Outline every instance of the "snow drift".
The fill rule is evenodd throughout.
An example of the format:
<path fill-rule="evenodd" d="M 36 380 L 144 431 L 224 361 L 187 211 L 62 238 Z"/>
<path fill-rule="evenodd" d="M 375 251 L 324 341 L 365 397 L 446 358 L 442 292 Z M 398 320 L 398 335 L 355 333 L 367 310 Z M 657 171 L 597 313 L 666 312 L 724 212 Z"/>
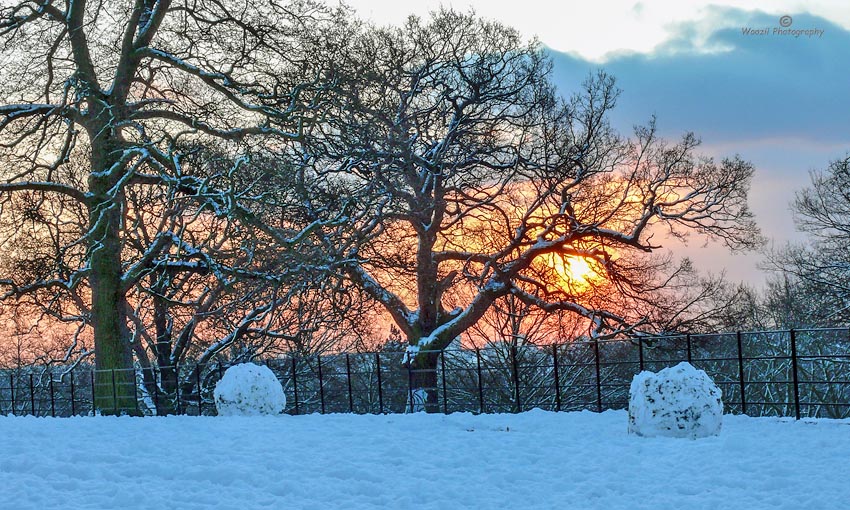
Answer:
<path fill-rule="evenodd" d="M 225 371 L 223 378 L 216 384 L 214 395 L 217 412 L 221 416 L 244 416 L 274 414 L 279 414 L 285 409 L 286 399 L 282 386 L 272 371 L 266 366 L 262 366 L 250 363 L 233 365 Z"/>
<path fill-rule="evenodd" d="M 242 510 L 294 509 L 539 510 L 564 509 L 591 510 L 845 510 L 850 500 L 847 466 L 850 455 L 850 420 L 804 420 L 725 415 L 722 435 L 697 441 L 628 436 L 623 424 L 628 414 L 624 411 L 554 413 L 537 410 L 514 415 L 429 414 L 385 415 L 311 414 L 281 419 L 276 416 L 240 417 L 176 416 L 143 418 L 117 417 L 36 418 L 0 416 L 0 468 L 3 479 L 0 510 L 178 509 L 183 510 L 237 509 Z M 161 439 L 166 448 L 149 447 Z"/>
<path fill-rule="evenodd" d="M 663 369 L 656 373 L 644 371 L 636 375 L 632 381 L 629 394 L 629 432 L 642 436 L 658 436 L 700 438 L 719 434 L 721 430 L 723 406 L 721 399 L 721 391 L 704 371 L 696 369 L 688 363 L 683 362 L 675 366 Z"/>

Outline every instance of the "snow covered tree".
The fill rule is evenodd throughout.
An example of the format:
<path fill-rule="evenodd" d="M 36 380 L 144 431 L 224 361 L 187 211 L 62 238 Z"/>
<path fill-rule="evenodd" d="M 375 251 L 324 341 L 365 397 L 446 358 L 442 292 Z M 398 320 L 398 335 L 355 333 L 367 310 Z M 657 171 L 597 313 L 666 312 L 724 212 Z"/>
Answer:
<path fill-rule="evenodd" d="M 610 127 L 605 114 L 616 105 L 617 91 L 611 78 L 603 74 L 588 79 L 584 92 L 566 101 L 558 97 L 550 80 L 550 63 L 537 43 L 524 44 L 515 30 L 465 14 L 442 10 L 426 20 L 413 17 L 400 29 L 371 30 L 353 44 L 364 62 L 356 80 L 343 87 L 344 109 L 327 117 L 320 151 L 313 151 L 310 190 L 319 190 L 341 181 L 350 195 L 346 229 L 317 231 L 340 271 L 385 308 L 407 340 L 414 388 L 428 390 L 426 409 L 436 411 L 437 361 L 442 350 L 479 321 L 498 300 L 509 295 L 544 311 L 563 311 L 583 317 L 594 336 L 663 329 L 683 318 L 678 291 L 686 287 L 693 272 L 688 264 L 676 265 L 668 258 L 653 256 L 664 234 L 683 238 L 691 232 L 721 240 L 734 249 L 756 246 L 760 239 L 745 202 L 752 166 L 739 159 L 714 160 L 696 155 L 697 139 L 688 133 L 678 144 L 658 139 L 653 124 L 637 129 L 633 139 L 623 138 Z M 593 271 L 580 285 L 564 277 L 554 278 L 552 269 L 579 261 Z"/>
<path fill-rule="evenodd" d="M 170 259 L 161 255 L 182 245 L 174 236 L 168 201 L 193 200 L 197 210 L 216 216 L 241 215 L 245 189 L 215 188 L 249 159 L 240 157 L 261 143 L 278 146 L 299 138 L 323 104 L 321 99 L 333 82 L 333 72 L 321 66 L 344 42 L 346 14 L 303 1 L 284 6 L 275 2 L 256 3 L 245 0 L 138 0 L 114 2 L 23 0 L 0 8 L 0 177 L 4 229 L 19 232 L 31 228 L 26 212 L 43 212 L 47 203 L 54 216 L 36 218 L 45 226 L 39 252 L 51 252 L 28 278 L 22 274 L 4 274 L 0 283 L 3 298 L 16 298 L 37 293 L 80 297 L 78 318 L 91 326 L 98 370 L 117 370 L 118 403 L 113 402 L 112 375 L 101 372 L 95 387 L 96 409 L 135 408 L 131 326 L 128 322 L 127 292 Z M 163 222 L 153 237 L 130 242 L 128 192 L 152 195 L 152 211 Z M 207 173 L 187 163 L 198 146 L 213 146 L 230 157 L 231 167 L 222 174 Z M 20 195 L 34 206 L 13 217 L 10 211 Z M 243 213 L 242 219 L 250 224 L 253 216 Z M 292 239 L 280 237 L 279 246 Z"/>

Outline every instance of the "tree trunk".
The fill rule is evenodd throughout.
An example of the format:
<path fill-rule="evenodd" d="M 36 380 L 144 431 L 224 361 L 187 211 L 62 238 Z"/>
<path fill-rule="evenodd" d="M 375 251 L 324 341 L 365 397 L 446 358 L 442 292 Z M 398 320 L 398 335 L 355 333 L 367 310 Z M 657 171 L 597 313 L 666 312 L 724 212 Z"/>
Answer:
<path fill-rule="evenodd" d="M 174 414 L 179 414 L 181 407 L 178 398 L 178 389 L 180 385 L 179 376 L 179 366 L 166 365 L 160 367 L 161 386 L 162 394 L 158 401 L 159 409 L 159 413 L 163 415 Z"/>
<path fill-rule="evenodd" d="M 153 299 L 155 333 L 156 337 L 155 353 L 160 375 L 160 383 L 156 389 L 160 392 L 156 401 L 157 411 L 159 415 L 177 414 L 180 407 L 177 401 L 177 389 L 179 385 L 178 367 L 172 364 L 173 333 L 169 315 L 168 304 L 166 300 L 156 294 Z M 166 291 L 166 287 L 152 280 L 151 285 L 154 290 L 161 295 Z"/>
<path fill-rule="evenodd" d="M 425 352 L 415 356 L 410 366 L 410 392 L 408 399 L 407 411 L 419 411 L 423 410 L 428 413 L 437 413 L 441 411 L 438 399 L 438 374 L 437 369 L 440 352 Z"/>
<path fill-rule="evenodd" d="M 149 368 L 145 368 L 142 372 L 145 387 L 155 407 L 156 413 L 159 416 L 178 414 L 177 390 L 179 386 L 178 374 L 175 366 L 164 364 L 157 369 L 153 366 Z"/>
<path fill-rule="evenodd" d="M 125 298 L 122 287 L 121 229 L 122 221 L 122 200 L 111 192 L 115 178 L 110 175 L 100 177 L 100 173 L 89 178 L 89 187 L 93 200 L 89 214 L 90 236 L 89 244 L 90 256 L 90 281 L 92 297 L 91 317 L 94 334 L 96 373 L 93 401 L 94 409 L 103 414 L 133 414 L 137 412 L 135 371 L 133 367 L 131 346 L 126 334 L 127 329 L 122 306 Z M 98 147 L 93 144 L 91 167 L 95 172 L 109 167 L 106 147 Z"/>

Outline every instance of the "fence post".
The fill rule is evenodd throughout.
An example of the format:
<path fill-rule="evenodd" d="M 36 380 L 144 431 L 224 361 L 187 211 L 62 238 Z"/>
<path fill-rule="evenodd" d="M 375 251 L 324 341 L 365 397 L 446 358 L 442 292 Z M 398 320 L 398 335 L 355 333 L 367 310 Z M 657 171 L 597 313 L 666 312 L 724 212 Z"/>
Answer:
<path fill-rule="evenodd" d="M 352 382 L 351 374 L 350 357 L 349 353 L 345 353 L 346 364 L 347 382 L 349 402 L 349 409 L 352 414 L 354 411 L 353 401 Z"/>
<path fill-rule="evenodd" d="M 446 373 L 445 360 L 446 351 L 444 350 L 440 355 L 441 361 L 442 379 L 443 401 L 443 408 L 444 414 L 448 414 L 447 405 L 448 401 L 447 392 Z"/>
<path fill-rule="evenodd" d="M 739 379 L 741 398 L 741 410 L 742 414 L 747 414 L 747 408 L 745 394 L 745 389 L 746 385 L 744 371 L 744 366 L 742 342 L 742 336 L 740 331 L 736 331 L 737 344 L 737 348 L 739 371 Z"/>
<path fill-rule="evenodd" d="M 294 403 L 295 411 L 296 416 L 300 413 L 299 408 L 298 396 L 297 385 L 297 363 L 294 354 L 291 359 L 292 380 L 293 384 Z"/>
<path fill-rule="evenodd" d="M 132 381 L 134 392 L 134 409 L 138 416 L 142 414 L 139 408 L 138 382 L 136 368 L 135 367 L 131 369 L 132 371 Z"/>
<path fill-rule="evenodd" d="M 383 402 L 382 379 L 381 370 L 380 355 L 379 351 L 375 353 L 376 359 L 376 369 L 378 389 L 379 409 L 379 414 L 383 414 L 384 410 Z"/>
<path fill-rule="evenodd" d="M 522 409 L 520 397 L 519 381 L 517 357 L 517 348 L 516 344 L 511 346 L 512 369 L 512 373 L 514 385 L 515 392 L 516 412 L 522 412 Z"/>
<path fill-rule="evenodd" d="M 645 367 L 644 354 L 643 343 L 643 339 L 642 337 L 638 337 L 639 357 L 639 371 L 643 372 Z"/>
<path fill-rule="evenodd" d="M 601 380 L 600 353 L 598 339 L 594 339 L 593 343 L 595 362 L 595 375 L 597 398 L 597 408 L 598 412 L 602 413 L 602 403 Z"/>
<path fill-rule="evenodd" d="M 95 378 L 96 374 L 95 370 L 91 370 L 90 374 L 91 378 L 91 389 L 92 415 L 96 415 L 97 409 L 95 399 Z"/>
<path fill-rule="evenodd" d="M 556 405 L 556 411 L 561 411 L 561 401 L 560 388 L 559 371 L 558 348 L 557 343 L 552 345 L 554 376 L 555 395 Z"/>
<path fill-rule="evenodd" d="M 414 412 L 413 391 L 413 377 L 411 368 L 412 360 L 408 354 L 407 364 L 408 382 L 408 392 L 409 412 L 412 413 Z"/>
<path fill-rule="evenodd" d="M 30 375 L 30 414 L 34 416 L 35 416 L 35 390 L 33 387 L 33 378 L 31 373 Z"/>
<path fill-rule="evenodd" d="M 197 389 L 198 401 L 198 416 L 202 416 L 202 407 L 203 403 L 202 396 L 202 388 L 201 373 L 200 364 L 196 364 L 196 368 L 195 375 Z"/>
<path fill-rule="evenodd" d="M 324 386 L 323 382 L 322 361 L 321 355 L 317 355 L 317 365 L 319 385 L 320 399 L 321 410 L 321 414 L 325 414 L 325 405 Z"/>
<path fill-rule="evenodd" d="M 49 378 L 50 376 L 49 385 L 50 398 L 51 408 L 51 417 L 55 417 L 55 404 L 54 385 L 53 376 L 52 372 L 49 372 Z"/>
<path fill-rule="evenodd" d="M 180 389 L 179 368 L 179 364 L 175 364 L 174 377 L 175 377 L 176 409 L 177 415 L 182 414 L 181 400 L 180 395 Z"/>
<path fill-rule="evenodd" d="M 34 386 L 34 379 L 33 374 L 29 374 L 30 401 L 31 405 L 31 415 L 35 416 L 35 409 Z"/>
<path fill-rule="evenodd" d="M 70 372 L 70 386 L 71 408 L 71 416 L 76 416 L 75 401 L 75 382 L 73 368 Z"/>
<path fill-rule="evenodd" d="M 15 392 L 14 375 L 10 373 L 9 379 L 10 383 L 11 399 L 11 407 L 13 416 L 17 415 L 16 414 L 15 405 Z"/>
<path fill-rule="evenodd" d="M 691 335 L 689 332 L 686 336 L 687 355 L 687 359 L 688 363 L 692 363 L 692 342 Z"/>
<path fill-rule="evenodd" d="M 116 384 L 115 369 L 111 369 L 112 388 L 113 398 L 113 410 L 116 414 L 118 413 L 117 400 L 117 389 Z"/>
<path fill-rule="evenodd" d="M 790 331 L 791 352 L 792 370 L 792 375 L 794 398 L 795 417 L 798 421 L 801 417 L 801 413 L 799 392 L 798 357 L 796 339 L 796 331 L 792 328 Z"/>
<path fill-rule="evenodd" d="M 482 414 L 484 413 L 484 406 L 483 383 L 482 373 L 481 358 L 480 349 L 476 348 L 477 370 L 478 387 L 479 407 L 479 413 Z"/>
<path fill-rule="evenodd" d="M 151 370 L 154 389 L 153 393 L 154 407 L 155 405 L 154 414 L 155 416 L 159 416 L 159 408 L 158 397 L 160 385 L 157 379 L 157 373 L 156 368 L 152 365 Z"/>

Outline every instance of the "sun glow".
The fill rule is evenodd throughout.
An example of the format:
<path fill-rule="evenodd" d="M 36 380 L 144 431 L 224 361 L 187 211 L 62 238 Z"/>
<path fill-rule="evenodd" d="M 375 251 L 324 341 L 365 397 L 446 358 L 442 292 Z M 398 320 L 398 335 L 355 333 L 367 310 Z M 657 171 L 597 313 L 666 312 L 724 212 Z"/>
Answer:
<path fill-rule="evenodd" d="M 569 279 L 574 281 L 586 283 L 591 278 L 598 276 L 594 269 L 591 266 L 587 259 L 579 257 L 566 257 L 562 265 L 563 271 L 563 275 Z"/>
<path fill-rule="evenodd" d="M 592 284 L 604 278 L 602 269 L 596 261 L 584 257 L 565 255 L 567 256 L 554 255 L 548 260 L 548 265 L 554 270 L 556 275 L 561 279 L 561 284 L 575 291 L 584 291 Z"/>

